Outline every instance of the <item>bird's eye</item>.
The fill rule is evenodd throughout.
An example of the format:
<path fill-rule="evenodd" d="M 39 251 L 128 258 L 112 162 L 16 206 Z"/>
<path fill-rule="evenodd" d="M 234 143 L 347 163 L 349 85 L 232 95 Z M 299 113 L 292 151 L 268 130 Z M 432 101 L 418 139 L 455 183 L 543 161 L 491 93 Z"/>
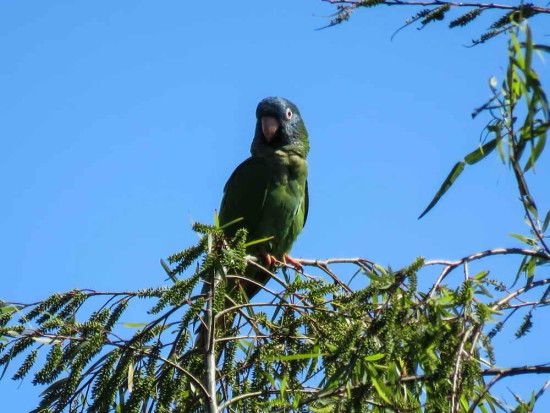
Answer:
<path fill-rule="evenodd" d="M 285 115 L 287 120 L 290 120 L 292 118 L 293 114 L 291 110 L 289 109 L 287 109 Z"/>

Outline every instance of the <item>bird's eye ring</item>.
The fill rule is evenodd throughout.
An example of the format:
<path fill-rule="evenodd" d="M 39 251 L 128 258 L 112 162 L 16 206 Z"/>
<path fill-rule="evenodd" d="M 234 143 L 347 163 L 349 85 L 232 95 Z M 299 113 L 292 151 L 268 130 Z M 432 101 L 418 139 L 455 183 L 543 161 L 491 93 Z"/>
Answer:
<path fill-rule="evenodd" d="M 287 109 L 285 115 L 287 120 L 290 120 L 292 118 L 293 114 L 291 110 L 289 109 Z"/>

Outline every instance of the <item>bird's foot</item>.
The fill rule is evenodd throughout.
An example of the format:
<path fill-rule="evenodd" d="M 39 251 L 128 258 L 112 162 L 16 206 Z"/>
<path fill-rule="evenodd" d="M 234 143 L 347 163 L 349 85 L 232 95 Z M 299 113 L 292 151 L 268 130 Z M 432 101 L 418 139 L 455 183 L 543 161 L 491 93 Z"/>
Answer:
<path fill-rule="evenodd" d="M 283 257 L 283 261 L 278 260 L 276 257 L 262 250 L 261 255 L 263 259 L 264 266 L 268 269 L 274 265 L 290 265 L 294 267 L 297 271 L 303 271 L 303 266 L 296 260 L 291 257 L 286 253 Z"/>
<path fill-rule="evenodd" d="M 283 257 L 283 260 L 285 264 L 289 264 L 295 267 L 295 269 L 299 271 L 303 271 L 303 267 L 300 262 L 299 262 L 291 257 L 287 254 L 286 253 Z"/>
<path fill-rule="evenodd" d="M 262 250 L 261 255 L 263 259 L 264 266 L 269 269 L 272 265 L 276 264 L 280 264 L 280 261 L 274 256 Z"/>

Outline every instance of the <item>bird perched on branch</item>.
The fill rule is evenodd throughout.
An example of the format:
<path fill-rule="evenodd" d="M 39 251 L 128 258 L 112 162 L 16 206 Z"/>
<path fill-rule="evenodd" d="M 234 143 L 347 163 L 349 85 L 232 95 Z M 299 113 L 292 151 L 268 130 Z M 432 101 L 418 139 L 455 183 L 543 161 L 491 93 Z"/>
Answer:
<path fill-rule="evenodd" d="M 219 214 L 219 223 L 228 237 L 234 237 L 239 228 L 246 228 L 249 241 L 269 239 L 248 247 L 248 254 L 258 257 L 258 263 L 268 270 L 273 270 L 278 262 L 289 263 L 300 269 L 301 265 L 288 255 L 294 242 L 305 224 L 308 211 L 308 194 L 307 179 L 308 169 L 306 159 L 309 149 L 308 133 L 297 107 L 287 99 L 276 97 L 267 97 L 260 102 L 256 110 L 256 127 L 251 149 L 251 156 L 238 166 L 232 174 L 225 186 Z M 270 272 L 249 264 L 239 279 L 228 277 L 226 281 L 226 308 L 230 308 L 237 294 L 243 292 L 249 300 L 269 281 Z M 217 323 L 224 331 L 231 327 L 235 313 L 224 315 Z M 203 323 L 198 330 L 197 347 L 204 347 L 207 328 Z M 235 224 L 227 225 L 236 220 Z"/>
<path fill-rule="evenodd" d="M 305 224 L 308 211 L 308 191 L 307 180 L 308 168 L 306 160 L 309 149 L 308 133 L 298 108 L 288 100 L 278 97 L 267 97 L 259 103 L 255 113 L 257 119 L 255 133 L 251 148 L 251 156 L 237 167 L 226 184 L 219 214 L 219 221 L 221 226 L 241 217 L 239 222 L 226 228 L 225 233 L 230 237 L 234 236 L 237 230 L 242 227 L 247 228 L 249 241 L 273 237 L 269 240 L 250 247 L 250 254 L 258 257 L 262 265 L 269 269 L 278 262 L 289 263 L 301 269 L 301 265 L 288 255 L 295 241 Z M 247 270 L 245 276 L 263 285 L 269 280 L 269 274 L 256 268 Z M 241 286 L 249 299 L 262 288 L 252 283 L 241 282 Z M 229 292 L 233 286 L 228 282 Z"/>

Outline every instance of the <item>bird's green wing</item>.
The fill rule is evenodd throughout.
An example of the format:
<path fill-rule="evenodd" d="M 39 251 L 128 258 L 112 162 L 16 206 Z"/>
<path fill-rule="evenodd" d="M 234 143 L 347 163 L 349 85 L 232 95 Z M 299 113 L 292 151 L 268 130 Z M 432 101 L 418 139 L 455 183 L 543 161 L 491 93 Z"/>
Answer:
<path fill-rule="evenodd" d="M 258 223 L 261 222 L 263 210 L 270 184 L 270 176 L 262 158 L 256 158 L 250 157 L 238 166 L 230 177 L 224 188 L 224 194 L 220 209 L 219 218 L 220 226 L 242 217 L 242 221 L 228 227 L 224 230 L 228 236 L 233 236 L 239 227 L 245 227 L 249 233 L 248 238 L 253 241 L 258 235 Z"/>

